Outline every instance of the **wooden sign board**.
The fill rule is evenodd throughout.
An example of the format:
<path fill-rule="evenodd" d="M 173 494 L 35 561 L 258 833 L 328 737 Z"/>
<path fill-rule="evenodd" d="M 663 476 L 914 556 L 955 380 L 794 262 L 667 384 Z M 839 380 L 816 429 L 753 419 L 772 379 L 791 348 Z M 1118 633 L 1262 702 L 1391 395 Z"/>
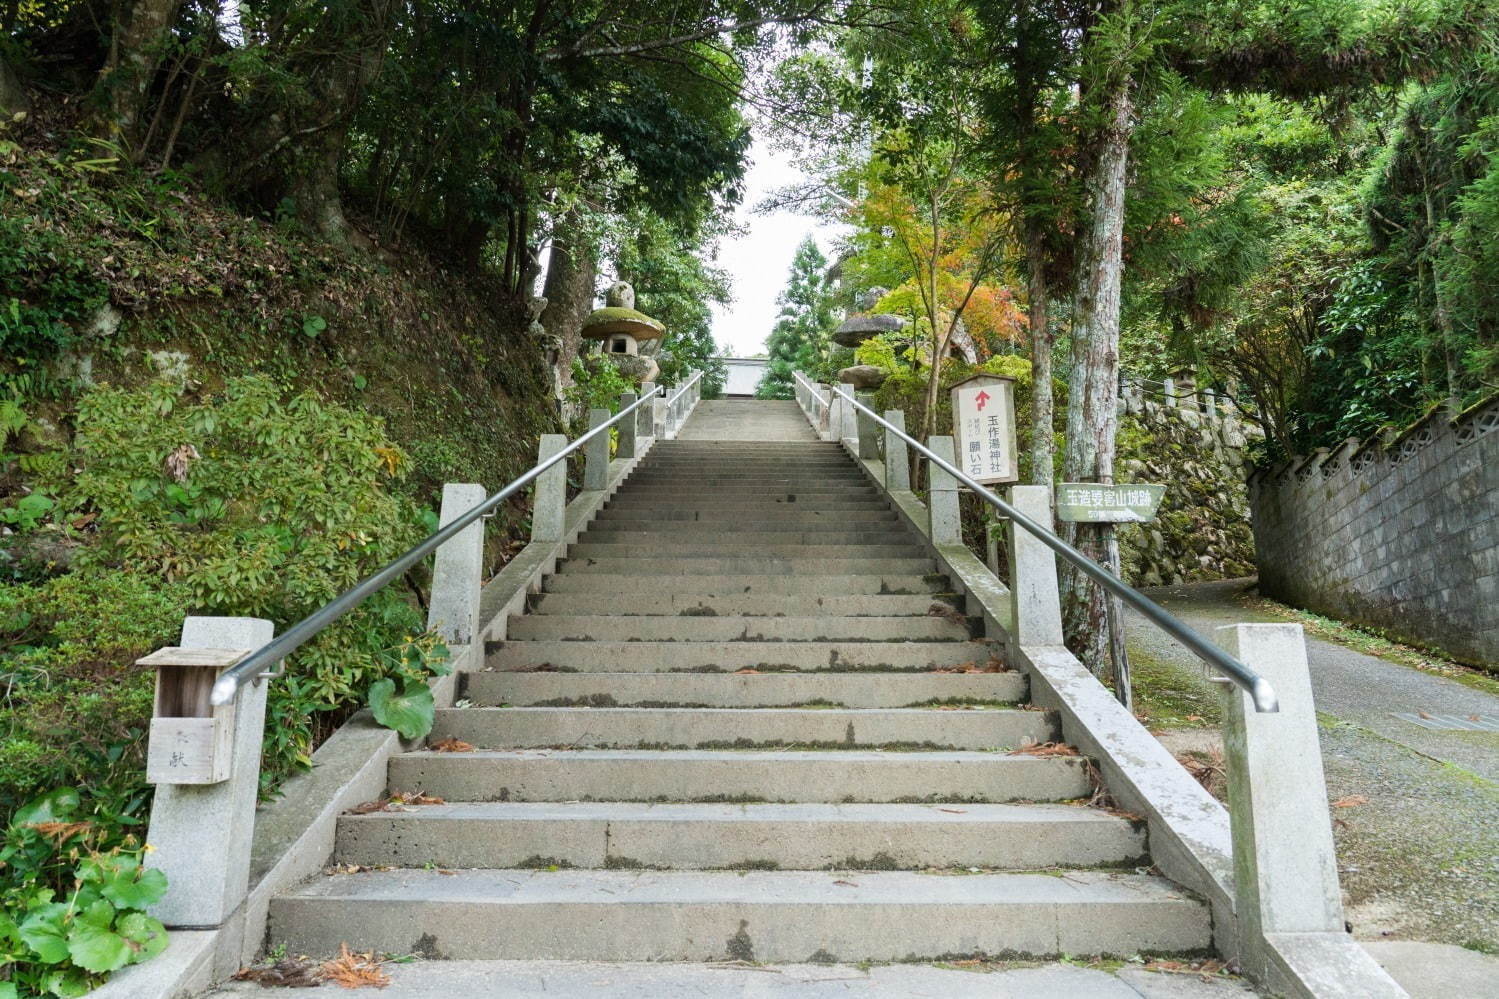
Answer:
<path fill-rule="evenodd" d="M 1057 487 L 1057 518 L 1063 522 L 1086 523 L 1143 523 L 1153 519 L 1166 489 L 1164 484 L 1128 484 L 1106 485 L 1095 483 L 1059 483 Z"/>
<path fill-rule="evenodd" d="M 1013 379 L 991 375 L 977 375 L 953 386 L 951 390 L 956 459 L 957 466 L 971 478 L 982 484 L 1007 483 L 1018 480 L 1018 457 L 1016 443 Z"/>

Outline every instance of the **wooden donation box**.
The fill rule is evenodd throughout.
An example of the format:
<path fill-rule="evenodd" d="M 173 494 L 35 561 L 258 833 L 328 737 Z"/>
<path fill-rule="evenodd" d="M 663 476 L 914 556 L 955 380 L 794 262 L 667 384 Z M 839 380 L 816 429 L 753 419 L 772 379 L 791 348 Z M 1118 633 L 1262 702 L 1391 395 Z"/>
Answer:
<path fill-rule="evenodd" d="M 247 650 L 167 647 L 138 660 L 137 665 L 156 669 L 154 708 L 150 725 L 147 758 L 147 781 L 153 784 L 202 785 L 220 783 L 230 778 L 232 766 L 235 701 L 217 707 L 210 704 L 210 692 L 219 675 L 249 654 Z"/>

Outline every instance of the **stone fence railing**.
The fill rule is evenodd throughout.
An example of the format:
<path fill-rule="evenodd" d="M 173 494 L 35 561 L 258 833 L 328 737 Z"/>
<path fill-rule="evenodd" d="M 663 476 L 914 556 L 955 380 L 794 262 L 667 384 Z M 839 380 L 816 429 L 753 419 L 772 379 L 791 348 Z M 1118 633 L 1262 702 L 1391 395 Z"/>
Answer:
<path fill-rule="evenodd" d="M 1353 440 L 1253 472 L 1248 482 L 1261 590 L 1286 602 L 1440 648 L 1460 659 L 1485 665 L 1499 662 L 1499 493 L 1499 395 L 1453 418 L 1437 410 L 1405 429 Z"/>

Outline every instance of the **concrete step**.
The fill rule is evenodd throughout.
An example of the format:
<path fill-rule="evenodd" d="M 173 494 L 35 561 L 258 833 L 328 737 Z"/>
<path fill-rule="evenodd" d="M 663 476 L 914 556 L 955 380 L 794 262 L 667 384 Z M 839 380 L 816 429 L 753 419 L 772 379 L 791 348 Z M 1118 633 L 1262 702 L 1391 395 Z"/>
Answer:
<path fill-rule="evenodd" d="M 845 482 L 832 482 L 819 478 L 800 480 L 774 479 L 751 479 L 703 483 L 691 478 L 674 477 L 655 481 L 638 481 L 632 479 L 621 488 L 621 495 L 671 496 L 676 495 L 710 499 L 741 498 L 764 496 L 796 495 L 862 498 L 878 495 L 878 491 L 864 479 Z"/>
<path fill-rule="evenodd" d="M 935 608 L 951 613 L 962 604 L 961 598 L 942 598 L 924 594 L 906 596 L 888 595 L 778 595 L 758 593 L 663 593 L 646 602 L 621 601 L 613 592 L 594 593 L 544 593 L 532 597 L 529 613 L 535 615 L 629 615 L 675 617 L 753 616 L 788 617 L 811 614 L 824 614 L 845 617 L 925 617 Z"/>
<path fill-rule="evenodd" d="M 696 484 L 775 483 L 792 482 L 809 485 L 817 483 L 871 485 L 870 480 L 863 472 L 848 463 L 807 466 L 774 461 L 756 469 L 739 463 L 715 468 L 698 464 L 676 468 L 664 468 L 647 464 L 636 468 L 628 478 L 630 484 L 649 482 L 657 484 Z"/>
<path fill-rule="evenodd" d="M 692 521 L 682 521 L 653 524 L 646 528 L 623 521 L 593 523 L 579 540 L 591 544 L 639 544 L 669 541 L 703 541 L 716 540 L 773 544 L 887 544 L 904 542 L 917 543 L 913 536 L 892 524 L 882 529 L 853 529 L 851 525 L 819 524 L 809 528 L 789 529 L 772 521 L 752 530 Z"/>
<path fill-rule="evenodd" d="M 857 708 L 906 707 L 936 701 L 1002 703 L 1021 702 L 1029 690 L 1026 675 L 1020 672 L 945 674 L 931 673 L 785 673 L 751 674 L 591 673 L 481 671 L 464 675 L 464 696 L 477 705 L 698 706 L 740 708 L 826 704 Z"/>
<path fill-rule="evenodd" d="M 929 574 L 935 571 L 935 560 L 930 558 L 861 558 L 731 557 L 629 558 L 616 556 L 569 559 L 560 566 L 559 573 L 627 575 L 637 576 L 654 575 L 725 575 L 733 573 L 764 575 Z"/>
<path fill-rule="evenodd" d="M 590 558 L 714 557 L 721 558 L 739 555 L 784 558 L 922 558 L 925 552 L 912 540 L 884 538 L 883 543 L 863 544 L 810 543 L 774 544 L 757 540 L 745 540 L 733 535 L 700 540 L 668 538 L 649 543 L 631 544 L 615 542 L 595 542 L 585 535 L 581 541 L 569 547 L 568 556 L 575 559 Z"/>
<path fill-rule="evenodd" d="M 406 791 L 421 790 L 451 801 L 619 801 L 950 802 L 1064 801 L 1088 796 L 1092 790 L 1084 760 L 1079 757 L 1041 757 L 970 751 L 760 750 L 515 750 L 460 753 L 414 752 L 391 757 L 388 776 L 390 788 Z"/>
<path fill-rule="evenodd" d="M 666 672 L 681 671 L 730 672 L 743 668 L 847 671 L 852 670 L 920 671 L 975 663 L 983 667 L 999 650 L 983 642 L 959 641 L 817 642 L 780 641 L 676 642 L 632 641 L 519 641 L 496 642 L 486 658 L 486 665 L 498 669 L 530 669 L 543 666 L 587 672 Z"/>
<path fill-rule="evenodd" d="M 660 641 L 690 642 L 713 641 L 801 641 L 830 640 L 865 641 L 968 640 L 971 636 L 966 625 L 938 616 L 904 617 L 839 617 L 831 615 L 808 617 L 729 616 L 529 615 L 510 618 L 508 633 L 509 640 Z"/>
<path fill-rule="evenodd" d="M 1212 946 L 1207 907 L 1164 879 L 1144 875 L 1079 871 L 1060 878 L 1044 874 L 996 873 L 957 877 L 903 872 L 866 873 L 851 878 L 836 872 L 441 871 L 395 870 L 317 878 L 270 903 L 270 944 L 310 953 L 336 953 L 343 942 L 355 949 L 467 959 L 850 961 L 909 961 L 969 954 L 1032 956 L 1192 952 Z"/>
<path fill-rule="evenodd" d="M 449 804 L 339 817 L 334 855 L 338 863 L 379 867 L 512 868 L 555 866 L 589 869 L 652 868 L 674 870 L 751 869 L 778 870 L 977 868 L 1000 870 L 1132 866 L 1145 862 L 1145 824 L 1092 809 L 1068 805 L 972 804 L 954 807 L 901 804 L 766 804 L 512 803 Z"/>
<path fill-rule="evenodd" d="M 509 707 L 445 709 L 437 711 L 431 739 L 455 738 L 482 749 L 561 747 L 572 749 L 644 748 L 739 749 L 796 746 L 805 748 L 912 747 L 955 750 L 1011 750 L 1029 742 L 1050 742 L 1059 736 L 1055 717 L 1048 712 L 1002 708 L 889 708 L 867 709 L 823 708 L 655 708 Z"/>
<path fill-rule="evenodd" d="M 735 593 L 780 596 L 821 595 L 936 594 L 947 592 L 951 585 L 946 576 L 930 572 L 905 572 L 790 575 L 731 571 L 717 574 L 616 574 L 577 572 L 551 574 L 545 578 L 543 590 L 555 593 L 603 592 L 616 594 L 622 601 L 641 607 L 667 593 L 686 594 Z"/>
<path fill-rule="evenodd" d="M 624 489 L 609 501 L 608 507 L 636 508 L 754 510 L 773 515 L 794 506 L 824 510 L 875 510 L 888 509 L 888 502 L 875 492 L 861 493 L 857 491 L 808 491 L 798 492 L 776 491 L 759 494 L 735 490 L 695 493 L 677 489 L 663 489 L 658 492 Z"/>
<path fill-rule="evenodd" d="M 662 510 L 644 506 L 615 510 L 606 507 L 597 514 L 589 529 L 615 522 L 673 525 L 692 523 L 722 527 L 744 524 L 746 529 L 804 530 L 823 525 L 834 525 L 840 529 L 855 527 L 860 530 L 877 525 L 892 527 L 898 523 L 897 515 L 888 508 L 877 510 L 821 511 L 792 504 L 771 510 L 757 511 L 720 511 L 715 508 Z"/>

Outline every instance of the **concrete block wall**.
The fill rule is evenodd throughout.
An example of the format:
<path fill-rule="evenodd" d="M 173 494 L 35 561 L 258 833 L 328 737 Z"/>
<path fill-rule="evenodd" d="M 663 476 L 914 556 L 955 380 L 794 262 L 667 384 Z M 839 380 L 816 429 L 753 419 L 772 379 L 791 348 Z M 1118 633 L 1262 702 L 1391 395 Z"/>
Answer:
<path fill-rule="evenodd" d="M 1249 489 L 1261 591 L 1289 603 L 1442 649 L 1459 660 L 1481 664 L 1499 663 L 1499 399 L 1498 395 L 1452 419 L 1438 411 L 1395 436 L 1353 441 L 1252 474 Z"/>

